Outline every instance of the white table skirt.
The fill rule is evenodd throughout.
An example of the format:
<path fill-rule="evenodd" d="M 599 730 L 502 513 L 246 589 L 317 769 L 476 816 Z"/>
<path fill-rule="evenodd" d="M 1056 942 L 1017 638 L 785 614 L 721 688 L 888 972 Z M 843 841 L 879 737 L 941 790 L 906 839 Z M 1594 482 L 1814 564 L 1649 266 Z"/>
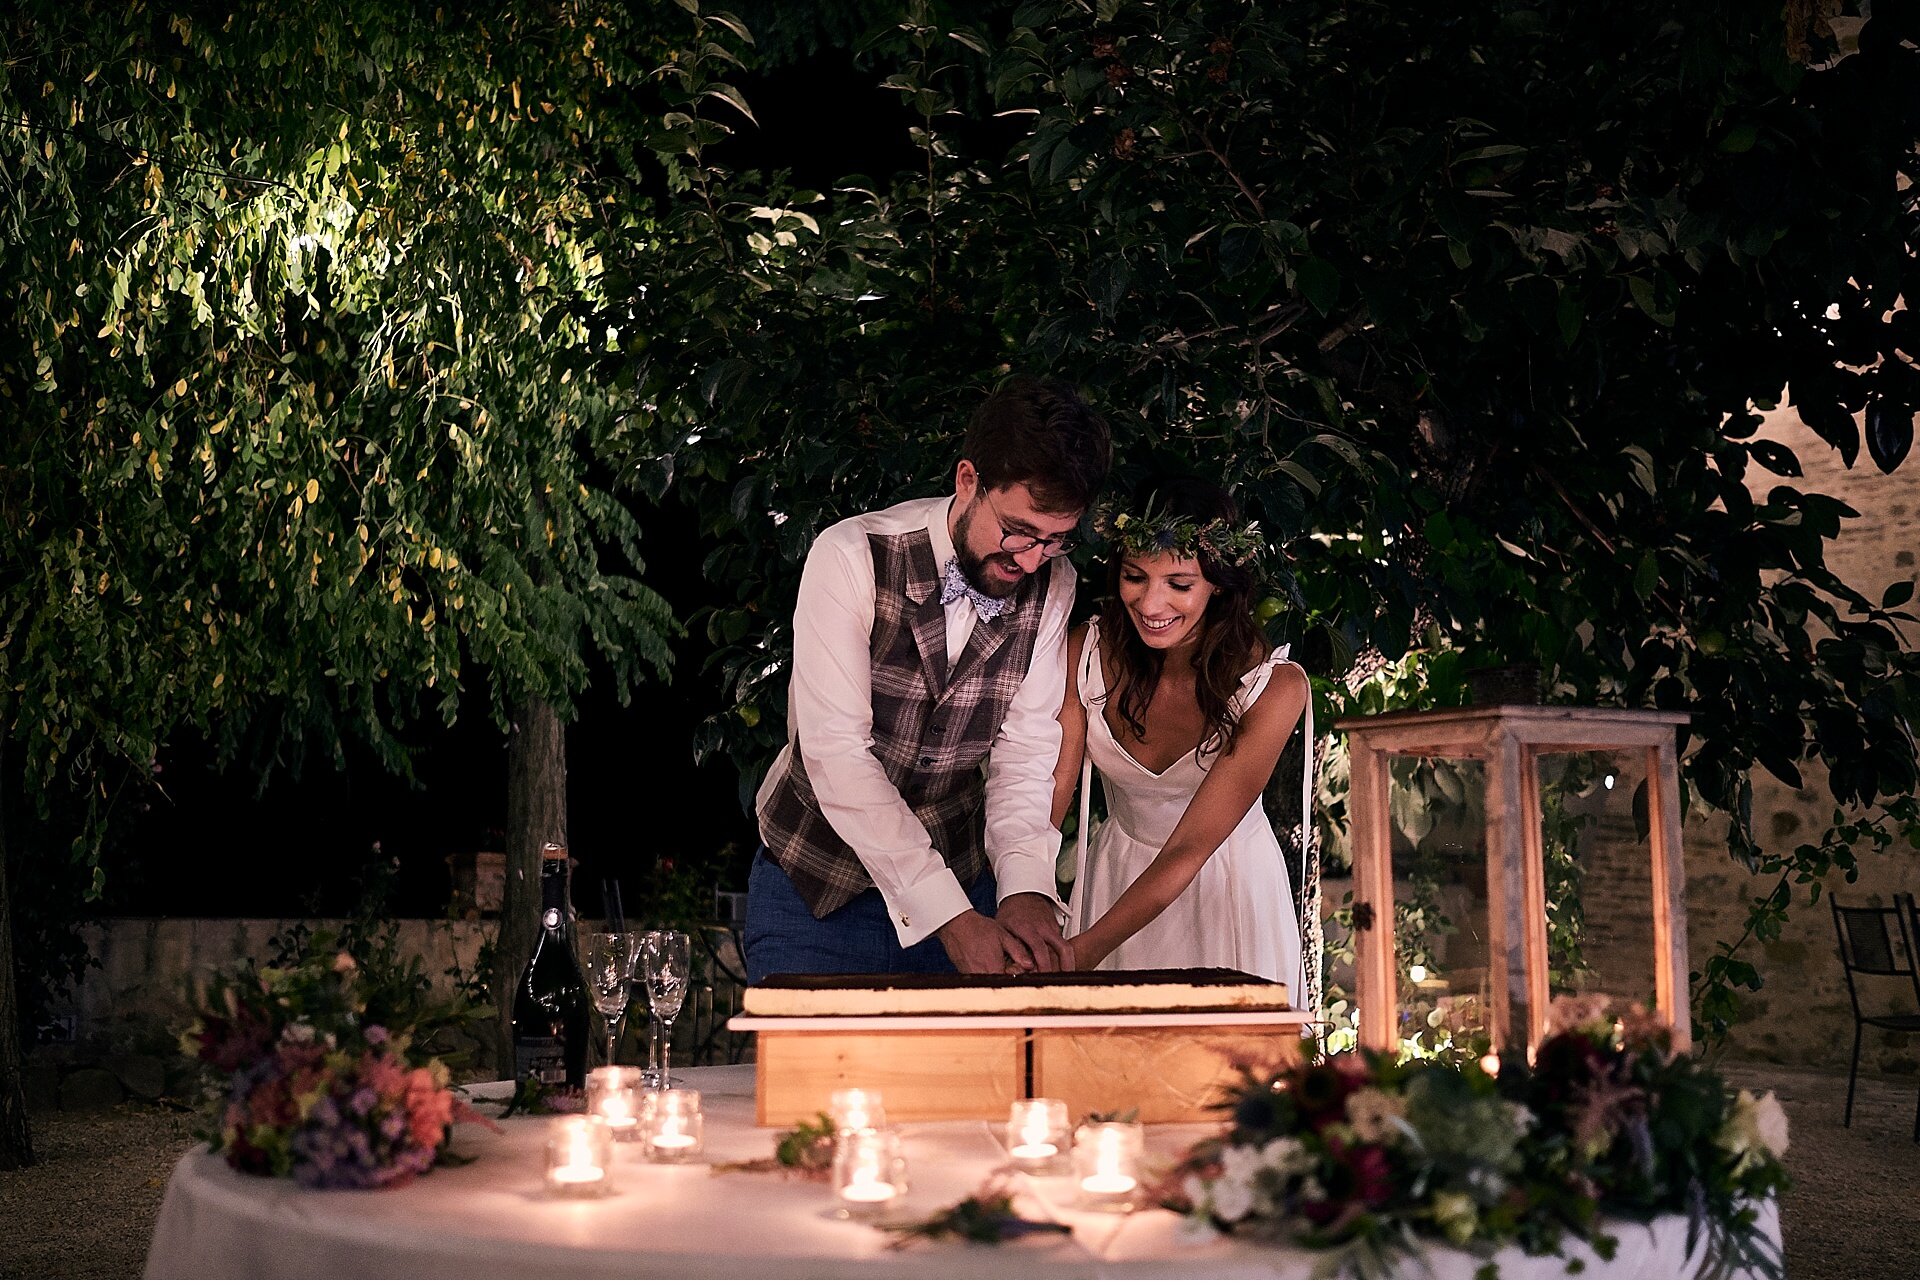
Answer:
<path fill-rule="evenodd" d="M 593 1201 L 548 1197 L 542 1184 L 541 1151 L 547 1119 L 503 1121 L 503 1136 L 470 1125 L 456 1128 L 455 1150 L 476 1160 L 465 1167 L 438 1169 L 400 1189 L 376 1192 L 308 1191 L 288 1181 L 242 1175 L 199 1146 L 182 1158 L 170 1178 L 145 1267 L 148 1278 L 896 1277 L 1303 1278 L 1315 1274 L 1321 1255 L 1225 1238 L 1194 1246 L 1178 1239 L 1179 1217 L 1158 1208 L 1121 1216 L 1072 1209 L 1063 1179 L 1020 1177 L 1014 1184 L 1021 1213 L 1073 1224 L 1072 1236 L 1039 1235 L 995 1247 L 943 1241 L 890 1249 L 885 1232 L 832 1218 L 826 1185 L 772 1174 L 712 1174 L 707 1165 L 649 1166 L 629 1144 L 617 1148 L 613 1195 Z M 969 1195 L 1006 1157 L 996 1127 L 980 1121 L 903 1125 L 912 1187 L 897 1217 L 923 1216 Z M 684 1081 L 704 1094 L 708 1160 L 745 1160 L 770 1155 L 776 1131 L 754 1127 L 752 1066 L 688 1069 Z M 1685 1254 L 1685 1219 L 1672 1215 L 1650 1224 L 1609 1223 L 1620 1244 L 1611 1263 L 1586 1253 L 1585 1276 L 1614 1278 L 1691 1277 L 1699 1256 Z M 1148 1131 L 1150 1160 L 1169 1161 L 1205 1131 L 1199 1126 L 1153 1126 Z M 1496 1260 L 1504 1279 L 1564 1276 L 1562 1262 L 1508 1251 Z M 1437 1277 L 1471 1277 L 1481 1260 L 1436 1244 L 1426 1266 Z M 1778 1242 L 1777 1208 L 1762 1209 L 1763 1226 Z"/>

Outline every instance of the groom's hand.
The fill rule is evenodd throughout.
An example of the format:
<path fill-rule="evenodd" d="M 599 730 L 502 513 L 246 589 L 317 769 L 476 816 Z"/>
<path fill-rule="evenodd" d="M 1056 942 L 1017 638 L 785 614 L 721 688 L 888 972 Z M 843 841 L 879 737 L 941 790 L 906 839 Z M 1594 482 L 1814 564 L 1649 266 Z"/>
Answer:
<path fill-rule="evenodd" d="M 1020 943 L 1031 957 L 1030 970 L 1045 972 L 1070 971 L 1075 967 L 1073 949 L 1061 934 L 1054 903 L 1042 894 L 1026 892 L 1010 895 L 998 904 L 997 922 Z"/>
<path fill-rule="evenodd" d="M 936 935 L 957 971 L 964 974 L 1002 974 L 1008 971 L 1008 960 L 1011 955 L 1017 964 L 1026 954 L 1025 948 L 993 919 L 969 908 L 937 930 Z"/>

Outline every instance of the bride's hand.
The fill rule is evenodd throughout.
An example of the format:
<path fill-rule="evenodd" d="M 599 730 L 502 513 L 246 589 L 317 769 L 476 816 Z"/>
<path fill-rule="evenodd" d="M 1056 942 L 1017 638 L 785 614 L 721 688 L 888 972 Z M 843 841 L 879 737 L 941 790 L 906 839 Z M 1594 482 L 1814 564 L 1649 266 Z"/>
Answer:
<path fill-rule="evenodd" d="M 1104 954 L 1096 954 L 1093 944 L 1088 940 L 1089 934 L 1083 933 L 1067 939 L 1066 946 L 1067 957 L 1062 967 L 1069 971 L 1084 971 L 1096 968 L 1103 958 Z"/>

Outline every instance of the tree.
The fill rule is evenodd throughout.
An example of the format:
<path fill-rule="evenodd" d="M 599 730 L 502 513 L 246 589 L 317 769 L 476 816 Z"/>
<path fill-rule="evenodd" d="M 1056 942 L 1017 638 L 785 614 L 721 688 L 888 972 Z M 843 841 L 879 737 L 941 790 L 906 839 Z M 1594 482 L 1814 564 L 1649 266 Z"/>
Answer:
<path fill-rule="evenodd" d="M 1460 660 L 1537 660 L 1558 700 L 1689 709 L 1685 788 L 1729 818 L 1730 856 L 1781 881 L 1752 911 L 1750 936 L 1775 932 L 1793 889 L 1852 874 L 1858 852 L 1920 834 L 1913 735 L 1920 662 L 1903 642 L 1905 583 L 1869 595 L 1836 580 L 1821 555 L 1851 509 L 1793 486 L 1799 464 L 1784 446 L 1755 437 L 1759 411 L 1789 399 L 1849 463 L 1861 446 L 1887 471 L 1905 459 L 1920 389 L 1912 354 L 1917 209 L 1900 184 L 1917 176 L 1920 50 L 1906 9 L 1830 22 L 1809 8 L 1469 4 L 1438 15 L 1386 4 L 1304 3 L 1266 10 L 1224 0 L 1035 0 L 997 35 L 963 27 L 917 0 L 868 46 L 915 113 L 924 168 L 883 181 L 852 178 L 830 199 L 714 165 L 710 138 L 682 137 L 685 197 L 629 275 L 654 282 L 640 313 L 657 340 L 635 373 L 658 414 L 636 463 L 699 504 L 712 537 L 711 578 L 737 595 L 703 619 L 727 695 L 706 744 L 736 756 L 748 791 L 780 736 L 789 615 L 801 553 L 822 525 L 944 475 L 965 407 L 1007 367 L 1045 368 L 1081 380 L 1116 419 L 1123 483 L 1166 455 L 1233 482 L 1299 574 L 1275 594 L 1273 632 L 1303 644 L 1327 715 L 1381 700 L 1452 701 Z M 1792 853 L 1770 852 L 1752 827 L 1750 774 L 1760 767 L 1792 785 L 1816 757 L 1851 816 Z M 975 82 L 1024 130 L 1008 155 L 968 153 L 958 129 Z M 1725 942 L 1698 995 L 1710 1027 L 1731 1017 L 1731 986 L 1759 979 Z"/>
<path fill-rule="evenodd" d="M 603 262 L 608 246 L 647 233 L 633 218 L 622 158 L 648 107 L 636 87 L 664 48 L 649 10 L 606 0 L 470 20 L 428 4 L 357 3 L 322 17 L 251 3 L 202 17 L 169 7 L 29 4 L 6 21 L 0 83 L 1 400 L 11 430 L 0 442 L 0 744 L 39 790 L 72 789 L 100 822 L 121 779 L 141 777 L 177 732 L 206 734 L 225 753 L 291 761 L 364 737 L 404 771 L 406 727 L 431 714 L 451 720 L 462 684 L 485 682 L 498 721 L 539 727 L 537 759 L 515 752 L 523 812 L 564 767 L 557 733 L 597 651 L 621 688 L 668 666 L 671 612 L 639 579 L 638 528 L 602 464 L 629 432 L 630 392 L 587 376 L 622 339 L 606 313 Z M 29 1162 L 10 987 L 0 988 L 0 1167 Z M 534 927 L 539 832 L 528 822 L 508 894 L 498 969 L 511 981 Z M 9 941 L 0 927 L 0 976 L 13 977 Z"/>

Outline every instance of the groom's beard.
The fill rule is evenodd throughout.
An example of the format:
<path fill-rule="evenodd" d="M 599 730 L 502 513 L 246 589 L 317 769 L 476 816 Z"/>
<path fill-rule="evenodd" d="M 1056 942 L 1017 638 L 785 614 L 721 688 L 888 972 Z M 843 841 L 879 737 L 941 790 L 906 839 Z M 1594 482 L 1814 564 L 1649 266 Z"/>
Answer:
<path fill-rule="evenodd" d="M 968 536 L 974 510 L 980 504 L 978 498 L 960 516 L 954 534 L 955 556 L 957 564 L 967 582 L 977 591 L 989 597 L 1002 598 L 1012 594 L 1027 574 L 1011 555 L 999 552 L 983 557 L 970 552 Z"/>

